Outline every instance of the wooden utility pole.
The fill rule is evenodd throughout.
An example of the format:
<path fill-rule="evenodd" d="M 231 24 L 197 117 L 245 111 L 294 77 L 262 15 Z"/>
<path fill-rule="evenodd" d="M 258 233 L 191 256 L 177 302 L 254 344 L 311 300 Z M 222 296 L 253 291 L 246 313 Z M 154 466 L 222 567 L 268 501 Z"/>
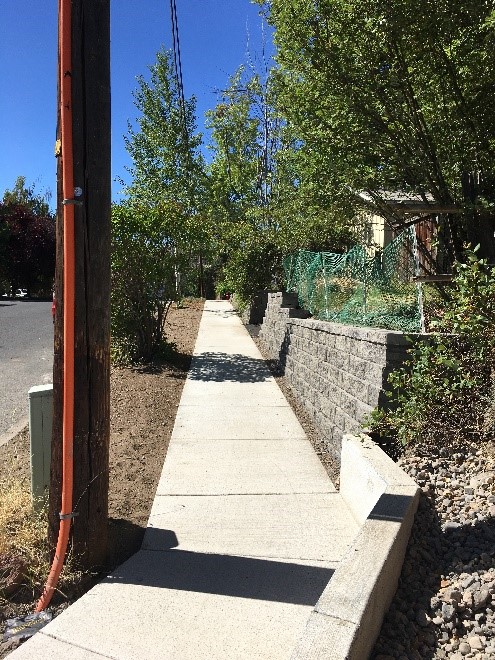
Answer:
<path fill-rule="evenodd" d="M 110 139 L 110 0 L 72 0 L 72 63 L 71 74 L 74 153 L 74 185 L 82 190 L 81 203 L 75 206 L 76 278 L 75 303 L 75 397 L 74 420 L 74 513 L 72 539 L 72 550 L 82 569 L 103 566 L 106 556 L 108 512 L 109 421 L 110 325 L 110 224 L 111 202 Z M 58 534 L 61 490 L 63 382 L 63 237 L 61 181 L 61 161 L 63 154 L 58 155 L 57 253 L 55 286 L 56 304 L 54 355 L 54 409 L 49 518 L 49 537 L 53 548 Z"/>

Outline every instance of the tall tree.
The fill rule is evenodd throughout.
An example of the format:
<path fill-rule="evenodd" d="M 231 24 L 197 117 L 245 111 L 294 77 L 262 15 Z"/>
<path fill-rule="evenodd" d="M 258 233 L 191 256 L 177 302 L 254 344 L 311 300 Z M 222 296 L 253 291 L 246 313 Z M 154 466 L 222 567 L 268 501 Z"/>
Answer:
<path fill-rule="evenodd" d="M 306 247 L 334 248 L 348 237 L 348 231 L 342 231 L 342 220 L 318 207 L 319 201 L 313 196 L 312 203 L 308 204 L 308 194 L 303 199 L 303 192 L 309 189 L 309 174 L 302 166 L 300 143 L 283 117 L 279 104 L 276 73 L 266 68 L 261 74 L 246 67 L 241 67 L 231 78 L 215 109 L 207 113 L 212 135 L 213 160 L 210 166 L 211 214 L 218 229 L 218 243 L 223 262 L 223 288 L 234 290 L 243 301 L 247 301 L 258 289 L 281 285 L 282 257 L 286 252 Z"/>
<path fill-rule="evenodd" d="M 164 345 L 163 326 L 168 302 L 188 293 L 196 293 L 201 270 L 201 260 L 210 252 L 205 211 L 206 178 L 203 159 L 199 149 L 202 137 L 195 132 L 195 99 L 184 100 L 170 52 L 162 50 L 157 53 L 156 62 L 150 68 L 150 81 L 140 76 L 134 98 L 139 115 L 134 128 L 129 122 L 129 133 L 125 140 L 127 149 L 132 159 L 131 182 L 123 187 L 128 199 L 113 209 L 112 276 L 112 333 L 115 355 L 120 360 L 150 360 L 159 354 Z"/>
<path fill-rule="evenodd" d="M 28 206 L 21 204 L 0 204 L 0 250 L 4 253 L 0 265 L 0 278 L 6 283 L 13 294 L 17 288 L 25 288 L 29 297 L 34 293 L 49 295 L 53 285 L 55 262 L 55 226 L 53 216 L 37 215 Z"/>
<path fill-rule="evenodd" d="M 273 156 L 275 137 L 271 124 L 266 89 L 257 74 L 249 75 L 245 67 L 240 67 L 230 79 L 228 88 L 222 92 L 220 101 L 215 108 L 207 113 L 207 125 L 212 131 L 213 143 L 211 147 L 214 156 L 210 169 L 213 185 L 213 194 L 217 203 L 227 216 L 235 220 L 240 220 L 254 208 L 267 208 L 270 203 L 270 181 L 273 170 Z"/>
<path fill-rule="evenodd" d="M 272 211 L 272 202 L 276 172 L 274 159 L 279 139 L 279 122 L 270 104 L 268 79 L 241 66 L 230 79 L 228 87 L 223 91 L 216 107 L 207 113 L 207 126 L 211 129 L 213 158 L 209 168 L 210 180 L 210 216 L 216 229 L 216 237 L 222 274 L 220 288 L 235 290 L 241 300 L 247 300 L 259 289 L 270 283 L 280 259 L 277 254 L 278 250 L 274 236 L 276 231 Z"/>
<path fill-rule="evenodd" d="M 365 0 L 318 0 L 314 2 L 273 0 L 265 4 L 269 20 L 276 28 L 275 39 L 278 49 L 280 102 L 285 115 L 304 145 L 303 158 L 312 164 L 314 182 L 333 204 L 352 202 L 352 193 L 368 191 L 378 204 L 384 204 L 383 190 L 413 191 L 447 209 L 465 204 L 462 172 L 484 173 L 485 181 L 493 170 L 495 113 L 491 99 L 494 80 L 494 34 L 487 26 L 487 19 L 493 8 L 493 0 Z M 456 218 L 450 217 L 457 249 L 461 246 L 463 233 Z M 486 185 L 482 192 L 493 204 L 493 192 Z"/>
<path fill-rule="evenodd" d="M 138 77 L 138 89 L 134 92 L 135 105 L 140 114 L 134 129 L 129 122 L 129 134 L 125 139 L 126 147 L 134 163 L 130 169 L 131 181 L 124 189 L 131 206 L 137 204 L 140 217 L 146 207 L 152 215 L 160 217 L 163 226 L 168 233 L 167 241 L 172 250 L 180 253 L 183 271 L 183 279 L 188 276 L 186 264 L 193 263 L 200 253 L 208 251 L 207 232 L 205 225 L 205 193 L 207 185 L 204 161 L 200 150 L 202 135 L 196 132 L 196 98 L 184 99 L 170 52 L 162 50 L 157 53 L 155 64 L 150 67 L 150 80 Z"/>
<path fill-rule="evenodd" d="M 162 50 L 157 53 L 155 64 L 150 67 L 151 78 L 148 82 L 142 75 L 138 79 L 138 88 L 134 93 L 135 105 L 140 114 L 134 128 L 129 122 L 129 134 L 125 139 L 126 147 L 134 163 L 129 170 L 132 178 L 131 183 L 123 188 L 130 199 L 155 207 L 164 201 L 174 201 L 190 216 L 200 211 L 204 185 L 204 164 L 199 148 L 202 141 L 201 135 L 196 133 L 195 98 L 184 99 L 179 91 L 178 82 L 170 52 Z"/>
<path fill-rule="evenodd" d="M 35 215 L 47 217 L 51 215 L 48 202 L 50 201 L 51 195 L 48 191 L 43 194 L 37 194 L 35 185 L 27 186 L 25 176 L 18 176 L 12 190 L 5 190 L 3 197 L 3 203 L 6 205 L 20 205 L 29 208 Z"/>

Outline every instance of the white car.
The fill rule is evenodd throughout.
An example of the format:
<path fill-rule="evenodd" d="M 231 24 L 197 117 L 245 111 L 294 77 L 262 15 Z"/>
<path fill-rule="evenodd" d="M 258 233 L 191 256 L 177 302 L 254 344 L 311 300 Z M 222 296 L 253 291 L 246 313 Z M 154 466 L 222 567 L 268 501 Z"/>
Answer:
<path fill-rule="evenodd" d="M 27 290 L 25 289 L 17 289 L 15 293 L 15 297 L 26 297 L 27 295 Z"/>

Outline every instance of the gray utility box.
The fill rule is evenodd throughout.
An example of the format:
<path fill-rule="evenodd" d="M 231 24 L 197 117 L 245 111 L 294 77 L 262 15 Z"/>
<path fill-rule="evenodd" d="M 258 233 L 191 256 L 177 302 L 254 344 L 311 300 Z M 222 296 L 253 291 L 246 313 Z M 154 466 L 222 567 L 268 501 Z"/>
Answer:
<path fill-rule="evenodd" d="M 31 493 L 34 501 L 45 497 L 48 491 L 50 482 L 51 444 L 53 411 L 53 384 L 32 387 L 29 391 L 29 420 L 31 463 Z"/>

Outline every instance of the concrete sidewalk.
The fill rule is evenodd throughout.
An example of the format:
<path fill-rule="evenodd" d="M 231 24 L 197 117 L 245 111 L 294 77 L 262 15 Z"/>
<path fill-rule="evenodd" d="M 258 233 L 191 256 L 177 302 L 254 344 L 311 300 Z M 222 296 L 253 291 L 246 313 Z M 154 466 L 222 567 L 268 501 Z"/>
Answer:
<path fill-rule="evenodd" d="M 256 346 L 227 301 L 207 301 L 201 322 L 193 362 L 184 388 L 170 444 L 141 550 L 11 655 L 16 660 L 24 658 L 60 660 L 91 658 L 193 660 L 289 659 L 301 636 L 314 606 L 358 531 L 358 526 L 324 471 L 294 414 L 268 370 Z"/>

